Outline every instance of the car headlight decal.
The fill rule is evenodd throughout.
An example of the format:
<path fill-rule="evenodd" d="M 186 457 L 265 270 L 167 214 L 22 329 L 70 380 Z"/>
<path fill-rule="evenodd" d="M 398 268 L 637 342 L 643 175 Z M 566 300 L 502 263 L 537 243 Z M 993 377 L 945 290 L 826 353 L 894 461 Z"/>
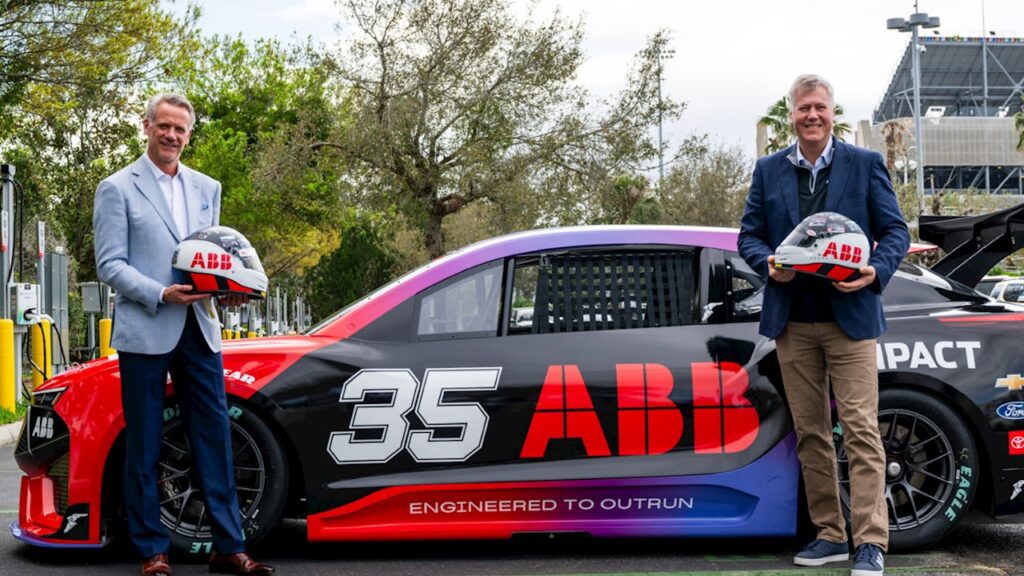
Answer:
<path fill-rule="evenodd" d="M 50 389 L 34 392 L 32 394 L 32 405 L 39 406 L 54 407 L 67 388 L 63 388 Z"/>

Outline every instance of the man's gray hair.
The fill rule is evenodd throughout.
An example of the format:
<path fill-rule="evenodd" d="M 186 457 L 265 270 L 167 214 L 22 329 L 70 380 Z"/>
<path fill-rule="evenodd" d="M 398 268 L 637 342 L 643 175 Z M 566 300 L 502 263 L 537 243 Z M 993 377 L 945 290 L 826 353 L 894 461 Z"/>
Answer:
<path fill-rule="evenodd" d="M 192 129 L 195 123 L 195 114 L 193 106 L 186 97 L 178 93 L 164 92 L 155 95 L 148 100 L 146 107 L 145 116 L 152 124 L 156 119 L 156 111 L 159 104 L 165 103 L 183 108 L 187 110 L 189 114 L 189 130 Z"/>
<path fill-rule="evenodd" d="M 825 89 L 828 95 L 830 107 L 835 108 L 835 103 L 832 85 L 824 77 L 814 74 L 805 74 L 797 77 L 792 84 L 788 94 L 790 105 L 792 107 L 796 100 L 796 96 L 801 93 L 814 90 L 820 87 Z"/>

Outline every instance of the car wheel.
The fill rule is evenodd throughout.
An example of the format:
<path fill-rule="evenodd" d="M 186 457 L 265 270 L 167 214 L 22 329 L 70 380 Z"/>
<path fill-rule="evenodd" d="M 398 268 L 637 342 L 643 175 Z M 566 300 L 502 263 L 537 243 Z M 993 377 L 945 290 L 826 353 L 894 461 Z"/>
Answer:
<path fill-rule="evenodd" d="M 889 550 L 904 550 L 924 547 L 936 543 L 951 531 L 973 504 L 979 480 L 978 456 L 974 442 L 963 420 L 942 402 L 924 393 L 909 390 L 889 389 L 880 391 L 878 421 L 886 457 L 886 483 L 884 495 L 889 513 Z M 833 433 L 837 450 L 841 498 L 845 514 L 849 517 L 850 493 L 849 461 L 842 445 L 842 429 L 837 425 Z"/>
<path fill-rule="evenodd" d="M 284 455 L 272 431 L 260 418 L 246 407 L 229 402 L 228 411 L 230 422 L 235 481 L 244 537 L 249 546 L 264 537 L 278 524 L 282 515 L 288 490 L 288 471 Z M 177 406 L 172 404 L 164 412 L 164 435 L 159 467 L 159 489 L 162 523 L 170 531 L 172 549 L 205 559 L 213 550 L 210 520 L 192 460 L 189 440 Z"/>

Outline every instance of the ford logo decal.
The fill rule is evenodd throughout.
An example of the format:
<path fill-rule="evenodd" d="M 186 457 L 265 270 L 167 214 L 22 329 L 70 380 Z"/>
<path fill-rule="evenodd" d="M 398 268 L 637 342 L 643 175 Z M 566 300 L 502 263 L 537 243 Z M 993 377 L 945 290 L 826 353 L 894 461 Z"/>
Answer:
<path fill-rule="evenodd" d="M 1024 419 L 1024 402 L 1018 402 L 1010 402 L 1003 404 L 997 408 L 996 412 L 1001 418 L 1011 420 L 1019 420 Z"/>

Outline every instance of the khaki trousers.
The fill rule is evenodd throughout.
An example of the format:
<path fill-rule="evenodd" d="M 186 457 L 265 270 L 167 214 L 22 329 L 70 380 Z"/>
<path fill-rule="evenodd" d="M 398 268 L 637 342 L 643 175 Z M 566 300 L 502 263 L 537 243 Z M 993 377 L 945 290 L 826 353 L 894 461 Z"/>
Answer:
<path fill-rule="evenodd" d="M 885 457 L 878 425 L 878 385 L 875 340 L 853 340 L 835 323 L 806 323 L 790 322 L 776 341 L 783 382 L 797 435 L 797 450 L 802 469 L 810 517 L 817 530 L 817 538 L 835 542 L 845 542 L 848 538 L 838 490 L 837 463 L 833 441 L 828 383 L 830 379 L 838 415 L 843 429 L 843 442 L 849 461 L 852 530 L 854 546 L 869 543 L 888 549 L 888 513 L 884 497 L 885 481 Z"/>

